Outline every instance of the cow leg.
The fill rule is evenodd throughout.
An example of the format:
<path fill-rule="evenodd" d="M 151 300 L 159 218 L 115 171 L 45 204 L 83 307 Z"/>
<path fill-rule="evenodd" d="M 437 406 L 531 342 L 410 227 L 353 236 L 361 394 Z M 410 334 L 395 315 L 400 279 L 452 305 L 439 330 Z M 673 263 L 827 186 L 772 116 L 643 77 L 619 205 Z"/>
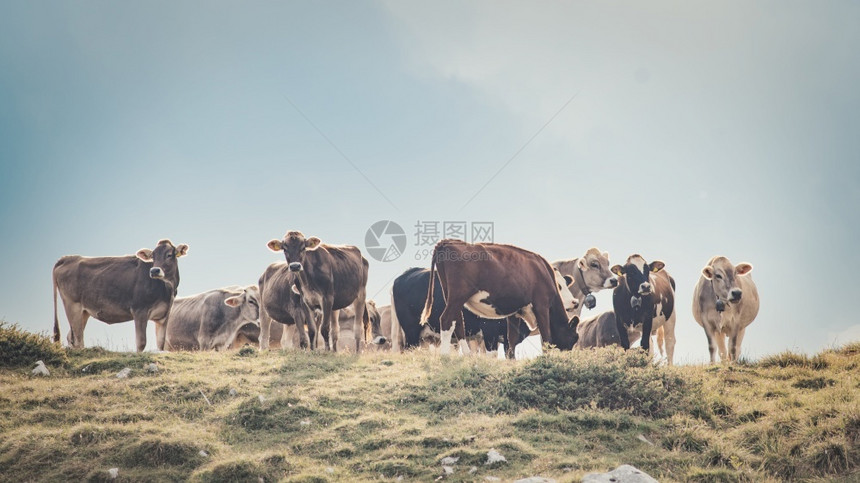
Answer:
<path fill-rule="evenodd" d="M 356 354 L 360 354 L 365 337 L 364 317 L 366 308 L 365 305 L 366 303 L 363 294 L 360 294 L 353 303 L 352 307 L 355 314 L 353 327 L 355 340 Z"/>
<path fill-rule="evenodd" d="M 268 315 L 264 309 L 260 311 L 260 333 L 258 343 L 260 351 L 269 349 L 272 319 Z"/>
<path fill-rule="evenodd" d="M 320 334 L 323 339 L 324 345 L 326 352 L 331 350 L 330 340 L 331 322 L 331 304 L 325 303 L 323 305 L 323 312 L 321 324 L 320 329 Z"/>
<path fill-rule="evenodd" d="M 455 330 L 458 340 L 458 346 L 459 352 L 463 355 L 471 355 L 471 350 L 469 344 L 469 342 L 466 337 L 465 328 L 465 324 L 463 315 L 461 310 L 457 319 L 457 325 L 455 326 Z"/>
<path fill-rule="evenodd" d="M 331 347 L 331 351 L 337 352 L 338 348 L 339 333 L 340 329 L 339 324 L 339 320 L 340 310 L 330 310 L 330 325 Z"/>
<path fill-rule="evenodd" d="M 651 340 L 651 334 L 653 321 L 650 317 L 646 317 L 644 321 L 643 320 L 642 335 L 640 341 L 640 345 L 642 349 L 649 353 L 653 357 L 653 353 L 650 342 Z"/>
<path fill-rule="evenodd" d="M 745 332 L 745 328 L 741 328 L 731 337 L 730 360 L 736 362 L 739 356 L 741 344 Z"/>
<path fill-rule="evenodd" d="M 148 319 L 144 316 L 139 316 L 139 315 L 134 318 L 136 341 L 137 352 L 141 352 L 144 351 L 146 344 L 146 331 Z"/>
<path fill-rule="evenodd" d="M 462 329 L 458 330 L 458 335 L 462 332 L 465 338 L 465 330 L 463 326 L 463 317 L 462 312 L 464 304 L 468 298 L 456 300 L 446 299 L 446 305 L 440 317 L 440 354 L 445 355 L 450 354 L 451 346 L 451 338 L 456 326 L 458 320 Z"/>
<path fill-rule="evenodd" d="M 665 353 L 668 365 L 672 367 L 673 363 L 674 349 L 676 341 L 675 336 L 675 326 L 676 318 L 673 310 L 673 313 L 663 326 L 662 329 L 663 338 L 665 346 Z"/>
<path fill-rule="evenodd" d="M 296 320 L 295 327 L 297 334 L 298 340 L 298 344 L 301 349 L 308 349 L 310 344 L 308 335 L 306 331 L 305 323 L 302 317 L 297 317 Z M 310 321 L 307 322 L 310 324 Z"/>
<path fill-rule="evenodd" d="M 165 344 L 166 338 L 166 328 L 168 319 L 166 316 L 165 318 L 157 321 L 153 321 L 155 324 L 156 339 L 157 347 L 157 351 L 164 351 Z M 203 349 L 203 347 L 200 348 Z"/>
<path fill-rule="evenodd" d="M 717 350 L 716 346 L 715 337 L 711 333 L 711 331 L 705 328 L 706 337 L 708 342 L 708 346 L 710 358 L 710 363 L 713 364 L 716 362 L 716 354 Z"/>
<path fill-rule="evenodd" d="M 515 356 L 515 347 L 520 341 L 520 334 L 519 330 L 520 320 L 515 316 L 509 316 L 507 319 L 507 326 L 508 346 L 506 350 L 506 354 L 508 358 L 513 359 Z"/>
<path fill-rule="evenodd" d="M 616 324 L 619 337 L 619 342 L 622 348 L 629 351 L 630 345 L 630 340 L 628 334 L 628 330 L 622 321 L 621 316 L 616 316 Z"/>
<path fill-rule="evenodd" d="M 63 300 L 66 315 L 69 322 L 70 329 L 67 335 L 67 340 L 71 348 L 83 348 L 83 334 L 86 322 L 90 315 L 84 310 L 82 305 L 78 303 Z"/>
<path fill-rule="evenodd" d="M 726 334 L 721 331 L 717 331 L 715 335 L 715 339 L 719 354 L 721 362 L 724 362 L 728 360 L 726 345 Z"/>

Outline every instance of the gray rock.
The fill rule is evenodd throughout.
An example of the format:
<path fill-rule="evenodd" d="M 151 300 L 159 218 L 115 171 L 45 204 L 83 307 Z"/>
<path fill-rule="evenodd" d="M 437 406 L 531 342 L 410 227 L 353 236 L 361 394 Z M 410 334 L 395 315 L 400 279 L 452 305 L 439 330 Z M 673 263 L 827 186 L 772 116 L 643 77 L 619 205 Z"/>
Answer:
<path fill-rule="evenodd" d="M 146 367 L 146 371 L 151 373 L 155 373 L 159 371 L 158 365 L 154 362 L 149 364 Z"/>
<path fill-rule="evenodd" d="M 454 468 L 451 466 L 443 465 L 442 467 L 445 475 L 450 475 L 454 473 Z"/>
<path fill-rule="evenodd" d="M 450 466 L 455 464 L 459 461 L 460 457 L 456 457 L 448 456 L 450 457 L 446 457 L 441 460 L 441 464 L 444 466 Z"/>
<path fill-rule="evenodd" d="M 612 471 L 607 473 L 592 473 L 584 476 L 582 482 L 585 483 L 650 483 L 658 483 L 658 481 L 649 475 L 630 465 L 622 465 Z"/>
<path fill-rule="evenodd" d="M 495 449 L 491 449 L 487 454 L 487 460 L 485 465 L 489 465 L 502 462 L 507 462 L 506 458 L 502 455 Z"/>
<path fill-rule="evenodd" d="M 130 375 L 131 371 L 131 369 L 127 367 L 117 373 L 116 377 L 122 379 L 122 378 L 126 378 Z"/>
<path fill-rule="evenodd" d="M 119 469 L 117 468 L 110 468 L 108 471 L 109 475 L 111 479 L 115 479 L 118 477 Z"/>
<path fill-rule="evenodd" d="M 32 375 L 50 376 L 50 372 L 49 371 L 42 360 L 40 360 L 35 363 L 35 368 L 31 372 Z"/>
<path fill-rule="evenodd" d="M 229 395 L 231 396 L 235 396 L 239 393 L 238 392 L 235 388 L 231 388 L 229 391 Z"/>

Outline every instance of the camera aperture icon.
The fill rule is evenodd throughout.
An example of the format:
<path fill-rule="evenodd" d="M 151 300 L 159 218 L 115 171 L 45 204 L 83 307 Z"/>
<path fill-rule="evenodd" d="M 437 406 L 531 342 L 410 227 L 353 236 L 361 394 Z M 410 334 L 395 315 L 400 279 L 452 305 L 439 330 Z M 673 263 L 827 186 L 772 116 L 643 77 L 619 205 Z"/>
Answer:
<path fill-rule="evenodd" d="M 402 255 L 406 247 L 407 239 L 406 235 L 402 227 L 394 221 L 386 220 L 382 220 L 375 223 L 367 230 L 365 238 L 365 247 L 368 253 L 375 259 L 382 262 L 387 262 L 394 261 Z"/>

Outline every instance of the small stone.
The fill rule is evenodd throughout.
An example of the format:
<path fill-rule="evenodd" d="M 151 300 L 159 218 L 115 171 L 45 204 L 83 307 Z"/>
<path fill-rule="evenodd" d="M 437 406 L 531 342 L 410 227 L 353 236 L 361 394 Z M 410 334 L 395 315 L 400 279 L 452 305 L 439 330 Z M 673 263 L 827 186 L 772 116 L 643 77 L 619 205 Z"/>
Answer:
<path fill-rule="evenodd" d="M 117 373 L 116 377 L 121 379 L 126 378 L 130 375 L 131 371 L 131 369 L 127 367 Z"/>
<path fill-rule="evenodd" d="M 159 370 L 158 366 L 155 362 L 148 364 L 146 367 L 147 372 L 154 373 L 158 372 Z"/>
<path fill-rule="evenodd" d="M 266 399 L 263 395 L 258 395 L 258 399 L 260 403 L 264 403 Z"/>
<path fill-rule="evenodd" d="M 487 454 L 487 460 L 485 465 L 489 465 L 503 462 L 507 462 L 506 458 L 502 455 L 495 449 L 491 449 Z"/>
<path fill-rule="evenodd" d="M 31 371 L 32 375 L 50 376 L 50 372 L 49 371 L 42 360 L 36 361 L 36 367 Z"/>
<path fill-rule="evenodd" d="M 456 457 L 448 456 L 450 457 L 446 457 L 441 460 L 441 464 L 444 466 L 450 466 L 455 464 L 459 461 L 460 457 Z"/>
<path fill-rule="evenodd" d="M 205 458 L 206 457 L 210 456 L 209 455 L 205 450 L 200 450 L 199 453 L 200 456 Z"/>
<path fill-rule="evenodd" d="M 238 393 L 238 392 L 235 388 L 231 388 L 229 391 L 229 395 L 232 397 L 236 396 Z"/>
<path fill-rule="evenodd" d="M 442 466 L 445 475 L 450 475 L 454 473 L 454 468 L 451 466 Z"/>
<path fill-rule="evenodd" d="M 546 478 L 538 476 L 531 477 L 517 480 L 513 483 L 556 483 L 556 480 Z"/>
<path fill-rule="evenodd" d="M 643 434 L 639 434 L 638 436 L 637 434 L 637 439 L 651 446 L 654 446 L 654 443 L 653 443 L 646 438 Z"/>
<path fill-rule="evenodd" d="M 479 469 L 475 466 L 473 466 L 469 469 L 468 473 L 471 474 L 473 474 L 477 472 L 478 470 Z"/>
<path fill-rule="evenodd" d="M 301 422 L 300 420 L 300 425 L 303 426 L 308 426 L 312 423 L 308 420 L 302 420 Z"/>
<path fill-rule="evenodd" d="M 111 479 L 116 479 L 118 476 L 119 469 L 117 468 L 110 468 L 108 471 L 109 475 Z"/>
<path fill-rule="evenodd" d="M 335 471 L 334 468 L 330 467 L 327 467 L 325 470 L 326 473 L 329 474 L 334 474 Z"/>
<path fill-rule="evenodd" d="M 630 465 L 622 465 L 612 471 L 607 473 L 596 473 L 586 474 L 581 481 L 584 483 L 607 483 L 611 482 L 624 483 L 657 483 L 657 480 L 638 469 Z"/>

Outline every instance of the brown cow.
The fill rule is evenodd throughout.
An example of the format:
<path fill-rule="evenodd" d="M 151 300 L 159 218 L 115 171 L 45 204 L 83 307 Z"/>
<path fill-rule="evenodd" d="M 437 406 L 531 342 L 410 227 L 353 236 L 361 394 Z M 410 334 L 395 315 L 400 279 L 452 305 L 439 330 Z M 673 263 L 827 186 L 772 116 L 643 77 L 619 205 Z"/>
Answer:
<path fill-rule="evenodd" d="M 288 231 L 282 240 L 270 240 L 267 247 L 276 252 L 282 251 L 291 271 L 297 272 L 301 285 L 302 294 L 306 298 L 320 299 L 322 312 L 321 333 L 327 350 L 336 351 L 339 334 L 338 310 L 351 305 L 356 316 L 354 326 L 356 352 L 360 351 L 362 343 L 362 324 L 367 316 L 365 308 L 366 287 L 368 276 L 368 263 L 356 246 L 340 246 L 324 244 L 316 237 L 307 238 L 299 231 Z"/>
<path fill-rule="evenodd" d="M 167 350 L 224 350 L 232 345 L 240 328 L 249 322 L 257 326 L 260 310 L 259 291 L 256 285 L 244 287 L 233 286 L 212 290 L 187 297 L 176 298 L 171 309 L 170 323 L 167 327 L 167 340 L 165 346 Z"/>
<path fill-rule="evenodd" d="M 455 329 L 460 342 L 466 340 L 463 312 L 464 307 L 478 316 L 490 319 L 508 319 L 508 327 L 519 324 L 515 317 L 523 319 L 533 333 L 539 331 L 540 339 L 554 344 L 563 350 L 570 350 L 577 341 L 576 326 L 578 319 L 573 313 L 577 303 L 558 272 L 540 255 L 511 245 L 488 243 L 471 244 L 458 240 L 446 239 L 437 243 L 432 256 L 430 281 L 422 319 L 423 324 L 429 319 L 433 305 L 435 278 L 437 270 L 445 302 L 445 307 L 440 318 L 441 354 L 449 354 L 451 337 Z M 527 357 L 540 353 L 543 347 L 538 343 L 533 348 L 535 352 L 523 355 Z M 468 344 L 461 344 L 461 351 L 469 353 Z"/>
<path fill-rule="evenodd" d="M 582 257 L 566 260 L 555 261 L 551 265 L 563 275 L 572 277 L 573 283 L 569 285 L 569 289 L 574 297 L 583 301 L 576 311 L 576 315 L 580 315 L 583 306 L 589 309 L 593 309 L 597 303 L 593 293 L 605 289 L 615 288 L 618 284 L 618 280 L 610 269 L 609 254 L 592 247 Z"/>
<path fill-rule="evenodd" d="M 56 297 L 59 290 L 70 326 L 70 331 L 67 337 L 70 347 L 83 348 L 83 333 L 89 317 L 111 324 L 134 320 L 135 326 L 137 351 L 143 351 L 146 345 L 146 327 L 149 319 L 155 322 L 158 351 L 164 349 L 168 319 L 180 280 L 177 259 L 187 254 L 188 245 L 184 244 L 175 247 L 168 239 L 158 241 L 155 249 L 141 249 L 134 255 L 114 257 L 84 257 L 76 255 L 65 256 L 56 261 L 53 271 L 54 307 L 54 341 L 59 343 L 60 335 Z"/>
<path fill-rule="evenodd" d="M 741 263 L 735 266 L 726 257 L 718 256 L 712 258 L 702 270 L 702 274 L 694 290 L 693 303 L 693 315 L 698 324 L 704 328 L 708 341 L 711 363 L 715 363 L 715 352 L 719 352 L 721 361 L 736 361 L 740 353 L 740 349 L 746 327 L 753 322 L 759 312 L 759 297 L 756 286 L 749 274 L 753 268 L 750 263 Z M 727 353 L 726 349 L 726 337 L 731 344 Z"/>
<path fill-rule="evenodd" d="M 301 285 L 299 274 L 291 270 L 288 264 L 284 262 L 277 262 L 268 266 L 266 270 L 261 276 L 258 283 L 261 298 L 260 331 L 258 338 L 260 350 L 268 350 L 271 337 L 270 333 L 273 321 L 286 325 L 295 325 L 299 335 L 300 347 L 314 349 L 317 345 L 317 319 L 321 312 L 321 300 L 303 296 L 299 289 Z"/>

